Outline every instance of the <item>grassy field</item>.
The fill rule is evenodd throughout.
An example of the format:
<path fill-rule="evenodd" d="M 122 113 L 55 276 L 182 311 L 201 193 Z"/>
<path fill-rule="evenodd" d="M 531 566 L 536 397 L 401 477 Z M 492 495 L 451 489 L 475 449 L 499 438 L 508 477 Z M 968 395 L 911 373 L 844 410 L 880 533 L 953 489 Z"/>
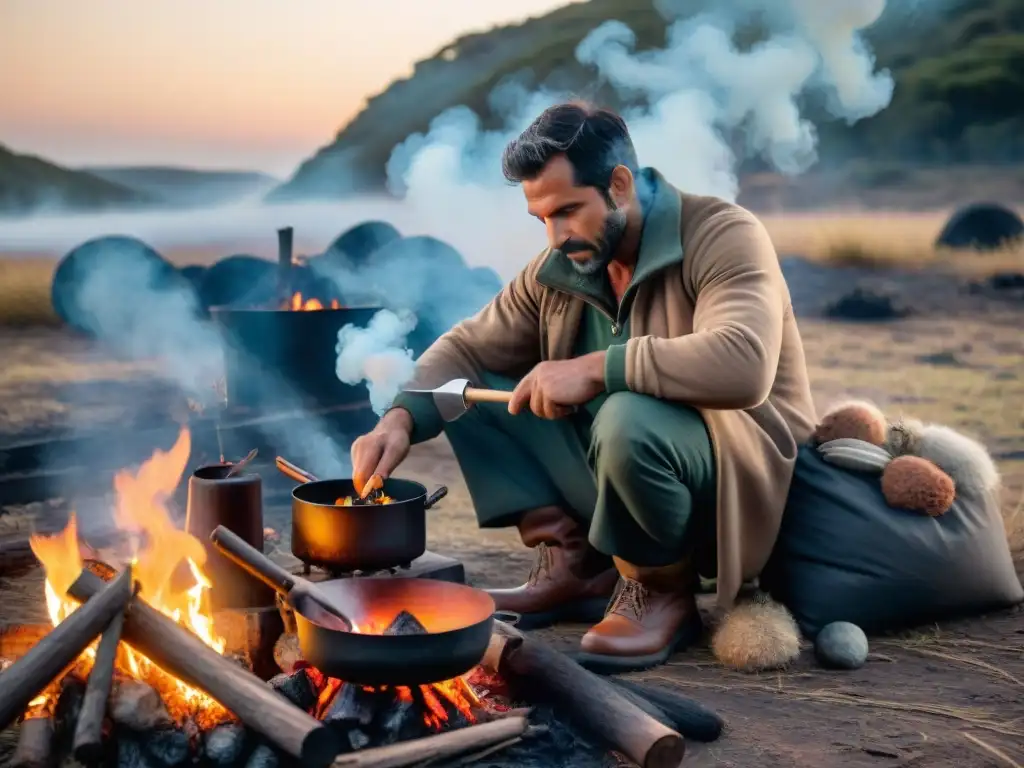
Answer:
<path fill-rule="evenodd" d="M 982 276 L 1003 270 L 1020 269 L 1024 266 L 1024 243 L 988 254 L 936 249 L 933 243 L 949 215 L 946 211 L 930 213 L 863 213 L 825 212 L 761 215 L 780 254 L 800 254 L 814 261 L 880 267 L 918 268 L 928 266 L 947 268 L 973 276 Z M 50 254 L 6 253 L 0 252 L 0 327 L 44 327 L 60 325 L 50 303 L 50 282 L 58 260 Z M 210 264 L 230 252 L 247 252 L 268 256 L 252 243 L 237 243 L 234 249 L 221 244 L 214 248 L 191 247 L 164 251 L 162 255 L 177 265 Z"/>

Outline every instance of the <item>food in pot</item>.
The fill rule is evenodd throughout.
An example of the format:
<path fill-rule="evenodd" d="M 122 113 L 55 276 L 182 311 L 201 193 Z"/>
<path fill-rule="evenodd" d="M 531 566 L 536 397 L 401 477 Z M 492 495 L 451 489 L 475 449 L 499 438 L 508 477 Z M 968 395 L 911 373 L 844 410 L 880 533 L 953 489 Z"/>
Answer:
<path fill-rule="evenodd" d="M 364 506 L 376 504 L 387 504 L 395 502 L 392 497 L 379 493 L 374 493 L 365 498 L 360 498 L 349 496 L 339 497 L 335 502 L 335 506 Z"/>

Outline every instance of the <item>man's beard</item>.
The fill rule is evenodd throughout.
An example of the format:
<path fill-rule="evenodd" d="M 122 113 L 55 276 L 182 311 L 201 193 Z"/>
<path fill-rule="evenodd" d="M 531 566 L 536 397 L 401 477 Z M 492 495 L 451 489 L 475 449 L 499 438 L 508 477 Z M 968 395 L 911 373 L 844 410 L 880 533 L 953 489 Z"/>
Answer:
<path fill-rule="evenodd" d="M 595 274 L 606 268 L 613 258 L 618 247 L 625 233 L 627 222 L 626 214 L 622 209 L 611 207 L 604 223 L 603 231 L 594 243 L 578 240 L 567 240 L 560 249 L 567 257 L 569 253 L 591 252 L 592 256 L 584 261 L 569 260 L 575 270 L 582 275 L 590 275 Z"/>

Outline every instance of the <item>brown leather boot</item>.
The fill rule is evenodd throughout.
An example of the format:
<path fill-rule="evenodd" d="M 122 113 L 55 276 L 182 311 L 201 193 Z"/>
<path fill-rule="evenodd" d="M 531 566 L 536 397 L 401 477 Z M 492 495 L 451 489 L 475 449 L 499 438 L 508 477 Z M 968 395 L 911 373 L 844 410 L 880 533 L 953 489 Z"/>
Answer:
<path fill-rule="evenodd" d="M 561 621 L 593 622 L 603 615 L 618 578 L 610 558 L 597 552 L 588 544 L 586 530 L 559 508 L 547 507 L 527 512 L 518 525 L 523 544 L 537 550 L 536 560 L 525 584 L 517 588 L 487 590 L 495 601 L 497 611 L 511 612 L 521 615 L 516 627 L 522 629 L 535 629 Z"/>
<path fill-rule="evenodd" d="M 652 667 L 664 663 L 673 652 L 694 642 L 701 636 L 702 626 L 695 599 L 697 577 L 690 563 L 684 562 L 665 567 L 652 568 L 635 566 L 615 557 L 615 565 L 623 579 L 604 619 L 588 631 L 581 641 L 581 655 L 576 659 L 590 670 L 609 674 Z"/>

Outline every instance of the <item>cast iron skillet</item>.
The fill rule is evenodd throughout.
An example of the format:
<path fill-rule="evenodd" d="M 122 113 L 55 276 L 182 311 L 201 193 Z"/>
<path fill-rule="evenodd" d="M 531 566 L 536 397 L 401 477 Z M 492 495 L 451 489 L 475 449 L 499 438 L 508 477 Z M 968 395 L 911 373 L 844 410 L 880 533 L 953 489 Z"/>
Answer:
<path fill-rule="evenodd" d="M 383 493 L 396 500 L 390 503 L 348 506 L 335 504 L 338 498 L 359 495 L 350 479 L 321 480 L 278 456 L 276 463 L 278 470 L 301 484 L 292 491 L 292 553 L 303 562 L 335 571 L 371 571 L 406 565 L 425 553 L 426 545 L 426 511 L 447 494 L 448 489 L 442 486 L 428 496 L 426 487 L 411 480 L 387 479 L 383 485 Z"/>
<path fill-rule="evenodd" d="M 211 542 L 222 554 L 285 596 L 294 609 L 299 643 L 304 659 L 328 676 L 366 686 L 411 686 L 448 680 L 468 672 L 483 659 L 492 634 L 495 604 L 486 592 L 464 585 L 435 580 L 379 577 L 346 578 L 310 585 L 305 579 L 292 575 L 225 528 L 220 527 L 211 534 Z M 380 634 L 402 610 L 412 613 L 429 633 L 391 636 Z M 350 620 L 361 632 L 348 631 L 346 622 L 335 615 L 332 610 Z M 326 598 L 331 606 L 324 606 L 319 600 Z"/>

